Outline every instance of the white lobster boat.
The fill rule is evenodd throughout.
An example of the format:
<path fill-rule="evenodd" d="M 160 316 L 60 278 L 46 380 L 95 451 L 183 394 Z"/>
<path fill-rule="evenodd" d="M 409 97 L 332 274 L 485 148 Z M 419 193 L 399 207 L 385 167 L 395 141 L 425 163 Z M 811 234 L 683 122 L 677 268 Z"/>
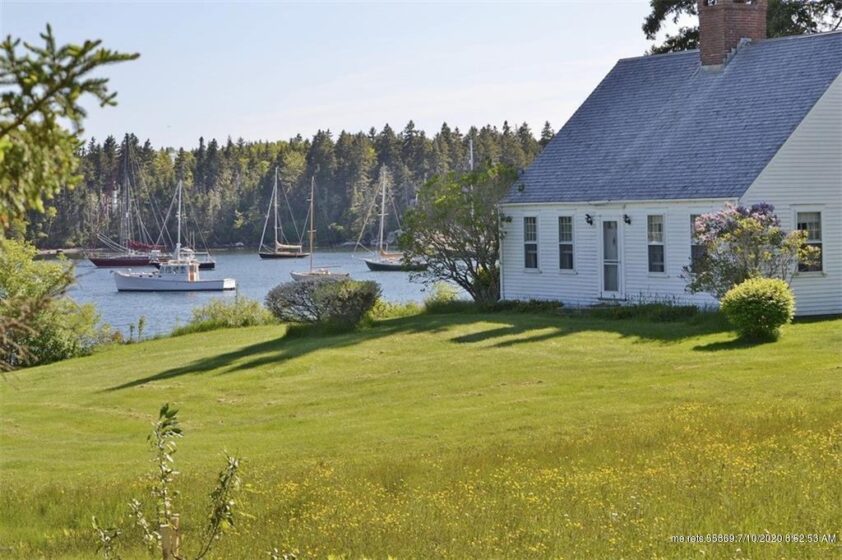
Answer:
<path fill-rule="evenodd" d="M 151 272 L 139 272 L 139 273 L 115 271 L 114 275 L 117 291 L 220 291 L 236 289 L 236 281 L 230 278 L 220 279 L 201 279 L 199 272 L 199 262 L 194 260 L 176 259 L 161 264 L 159 270 Z"/>
<path fill-rule="evenodd" d="M 117 291 L 157 292 L 172 291 L 220 291 L 236 289 L 236 281 L 230 278 L 222 279 L 201 279 L 199 271 L 200 267 L 200 262 L 194 258 L 192 252 L 182 255 L 180 230 L 181 222 L 181 203 L 182 185 L 180 181 L 177 188 L 178 200 L 178 237 L 174 258 L 160 264 L 160 268 L 156 271 L 139 273 L 115 271 L 114 275 Z"/>

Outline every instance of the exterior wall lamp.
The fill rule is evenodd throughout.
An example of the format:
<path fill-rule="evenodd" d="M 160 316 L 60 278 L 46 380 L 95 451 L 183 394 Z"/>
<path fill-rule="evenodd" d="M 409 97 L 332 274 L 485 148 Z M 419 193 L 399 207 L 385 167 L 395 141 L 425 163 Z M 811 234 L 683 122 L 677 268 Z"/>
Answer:
<path fill-rule="evenodd" d="M 594 223 L 594 219 L 592 215 L 590 214 L 586 214 L 585 216 L 585 220 L 588 225 L 593 225 Z"/>
<path fill-rule="evenodd" d="M 632 222 L 631 218 L 628 214 L 624 214 L 623 217 L 624 224 L 631 225 Z"/>

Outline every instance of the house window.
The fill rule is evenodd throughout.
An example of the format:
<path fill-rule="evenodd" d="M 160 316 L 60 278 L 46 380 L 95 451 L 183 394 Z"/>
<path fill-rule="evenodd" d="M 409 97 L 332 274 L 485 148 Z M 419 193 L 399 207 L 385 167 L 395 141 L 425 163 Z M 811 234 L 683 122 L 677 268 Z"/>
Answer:
<path fill-rule="evenodd" d="M 573 237 L 573 220 L 571 216 L 561 216 L 558 221 L 559 229 L 559 265 L 561 270 L 574 270 Z"/>
<path fill-rule="evenodd" d="M 538 268 L 537 217 L 524 217 L 524 266 L 528 269 L 536 269 Z"/>
<path fill-rule="evenodd" d="M 647 218 L 648 242 L 648 260 L 650 273 L 661 273 L 665 272 L 664 249 L 664 217 L 661 215 L 649 215 Z"/>
<path fill-rule="evenodd" d="M 817 261 L 811 264 L 805 264 L 799 263 L 798 268 L 799 272 L 819 272 L 823 270 L 822 238 L 821 227 L 821 212 L 799 212 L 796 217 L 797 229 L 801 231 L 807 231 L 806 245 L 819 249 L 819 255 Z"/>
<path fill-rule="evenodd" d="M 702 244 L 696 231 L 695 224 L 700 215 L 695 214 L 690 216 L 691 254 L 690 268 L 691 272 L 697 272 L 701 262 L 705 255 L 705 246 Z"/>

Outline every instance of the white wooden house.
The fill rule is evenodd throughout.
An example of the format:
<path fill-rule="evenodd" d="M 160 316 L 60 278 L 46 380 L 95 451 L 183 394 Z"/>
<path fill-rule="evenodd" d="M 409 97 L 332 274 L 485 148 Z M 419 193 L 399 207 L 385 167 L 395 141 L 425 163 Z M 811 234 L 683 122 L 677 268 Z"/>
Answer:
<path fill-rule="evenodd" d="M 519 179 L 501 204 L 504 234 L 501 250 L 501 298 L 508 300 L 557 300 L 570 305 L 590 305 L 606 300 L 635 301 L 671 301 L 709 306 L 718 304 L 710 295 L 687 293 L 683 270 L 693 256 L 692 222 L 696 215 L 719 210 L 728 202 L 746 205 L 761 202 L 772 203 L 785 229 L 808 229 L 809 241 L 822 249 L 821 263 L 814 270 L 798 272 L 792 280 L 798 315 L 842 314 L 842 32 L 765 40 L 766 1 L 699 0 L 701 50 L 621 60 Z"/>

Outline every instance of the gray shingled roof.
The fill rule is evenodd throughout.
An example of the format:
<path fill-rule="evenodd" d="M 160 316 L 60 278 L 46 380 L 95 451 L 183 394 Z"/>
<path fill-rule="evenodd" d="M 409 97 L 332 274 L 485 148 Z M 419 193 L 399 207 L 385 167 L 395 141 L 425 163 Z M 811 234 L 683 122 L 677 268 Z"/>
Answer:
<path fill-rule="evenodd" d="M 720 72 L 701 69 L 698 51 L 625 59 L 620 61 L 525 172 L 509 192 L 503 203 L 522 203 L 711 198 L 738 198 L 744 193 L 842 70 L 842 32 L 761 41 L 743 46 Z"/>

